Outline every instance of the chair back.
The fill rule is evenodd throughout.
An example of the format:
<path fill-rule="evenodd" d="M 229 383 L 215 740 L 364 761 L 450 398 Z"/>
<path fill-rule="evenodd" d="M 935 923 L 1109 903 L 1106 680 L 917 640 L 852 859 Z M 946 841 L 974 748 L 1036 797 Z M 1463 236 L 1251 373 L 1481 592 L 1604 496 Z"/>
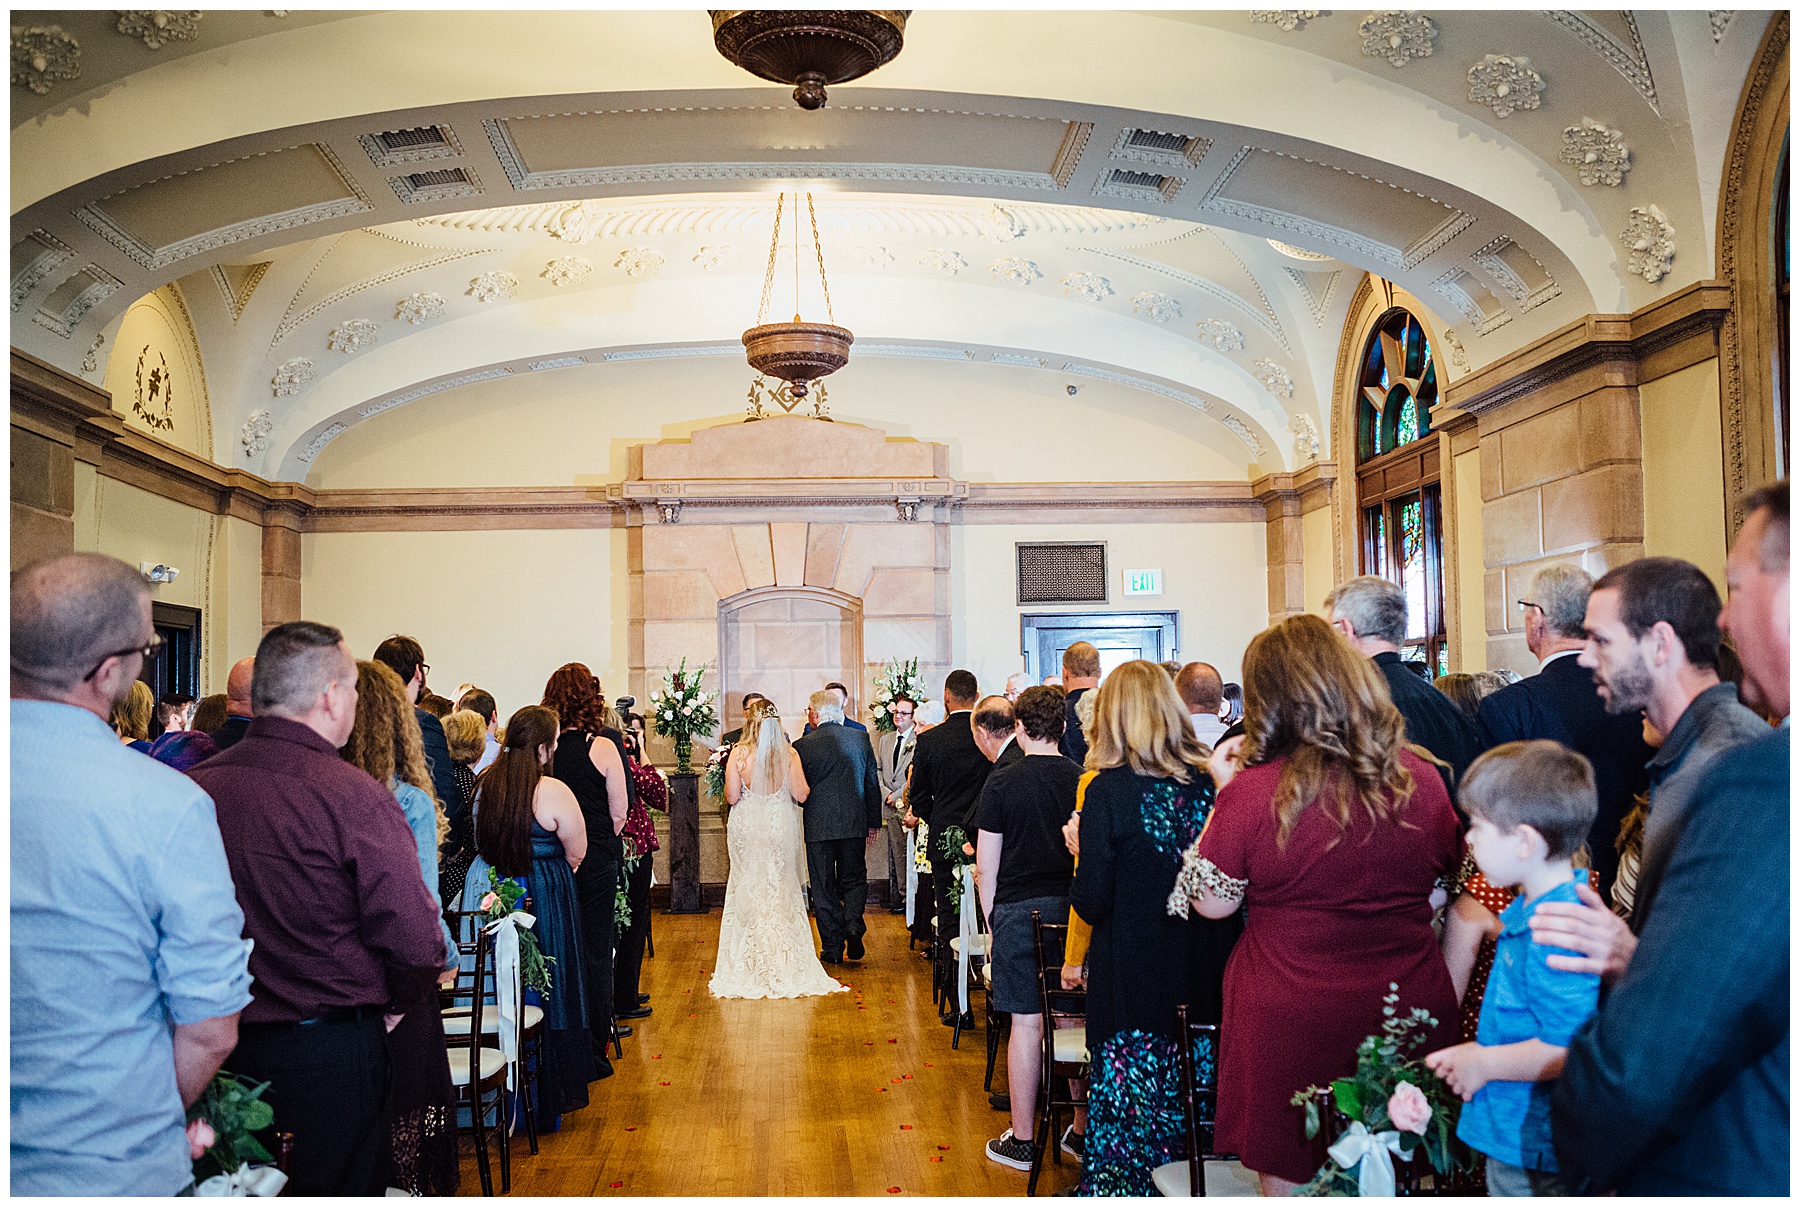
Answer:
<path fill-rule="evenodd" d="M 1059 1019 L 1086 1021 L 1086 989 L 1065 990 L 1061 984 L 1061 971 L 1068 933 L 1068 925 L 1044 922 L 1039 911 L 1034 910 L 1032 914 L 1033 938 L 1044 1027 L 1046 1077 L 1054 1058 L 1054 1033 Z"/>
<path fill-rule="evenodd" d="M 1178 1031 L 1182 1038 L 1179 1055 L 1181 1089 L 1186 1119 L 1190 1195 L 1205 1197 L 1204 1154 L 1212 1149 L 1217 1103 L 1217 1075 L 1220 1031 L 1218 1025 L 1191 1022 L 1187 1004 L 1177 1005 Z M 1213 1055 L 1211 1075 L 1202 1077 L 1194 1053 L 1195 1047 L 1203 1038 L 1209 1043 Z"/>
<path fill-rule="evenodd" d="M 470 1025 L 464 1034 L 446 1034 L 446 1047 L 464 1047 L 473 1049 L 480 1044 L 482 1010 L 485 997 L 491 992 L 495 976 L 491 935 L 481 924 L 485 916 L 474 912 L 453 911 L 450 915 L 453 935 L 457 937 L 459 950 L 467 957 L 449 988 L 440 990 L 440 1005 L 444 1011 L 455 1013 L 468 1012 Z M 472 935 L 470 942 L 463 941 L 464 923 L 470 923 L 466 931 Z"/>

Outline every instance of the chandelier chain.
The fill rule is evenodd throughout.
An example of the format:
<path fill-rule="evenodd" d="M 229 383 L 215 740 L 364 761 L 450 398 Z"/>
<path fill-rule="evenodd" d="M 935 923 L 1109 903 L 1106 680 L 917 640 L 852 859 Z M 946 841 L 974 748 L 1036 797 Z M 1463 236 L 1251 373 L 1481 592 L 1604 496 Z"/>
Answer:
<path fill-rule="evenodd" d="M 785 200 L 785 193 L 778 194 L 778 204 L 761 299 L 757 320 L 758 325 L 763 324 L 770 304 L 782 218 L 782 211 Z"/>
<path fill-rule="evenodd" d="M 822 292 L 827 309 L 828 323 L 835 326 L 835 317 L 831 303 L 822 252 L 822 247 L 819 238 L 812 194 L 808 192 L 807 197 L 809 216 L 820 275 Z"/>

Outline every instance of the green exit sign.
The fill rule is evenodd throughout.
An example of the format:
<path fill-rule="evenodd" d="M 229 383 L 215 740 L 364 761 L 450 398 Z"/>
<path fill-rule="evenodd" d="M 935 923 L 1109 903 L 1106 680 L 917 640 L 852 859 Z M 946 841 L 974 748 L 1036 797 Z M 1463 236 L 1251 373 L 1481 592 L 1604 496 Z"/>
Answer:
<path fill-rule="evenodd" d="M 1161 569 L 1128 569 L 1123 572 L 1124 576 L 1124 596 L 1159 595 L 1163 594 L 1162 573 Z"/>

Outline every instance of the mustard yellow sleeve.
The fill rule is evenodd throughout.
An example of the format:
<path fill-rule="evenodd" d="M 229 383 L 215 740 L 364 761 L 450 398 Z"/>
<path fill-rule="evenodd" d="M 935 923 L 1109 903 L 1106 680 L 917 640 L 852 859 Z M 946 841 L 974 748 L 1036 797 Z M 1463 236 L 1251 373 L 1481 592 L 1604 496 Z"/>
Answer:
<path fill-rule="evenodd" d="M 1069 915 L 1069 927 L 1065 950 L 1065 965 L 1079 965 L 1084 964 L 1092 933 L 1091 925 L 1084 920 L 1071 908 Z M 1097 776 L 1098 772 L 1090 770 L 1083 773 L 1077 787 L 1076 811 L 1081 812 L 1085 799 L 1085 792 L 1090 782 Z"/>

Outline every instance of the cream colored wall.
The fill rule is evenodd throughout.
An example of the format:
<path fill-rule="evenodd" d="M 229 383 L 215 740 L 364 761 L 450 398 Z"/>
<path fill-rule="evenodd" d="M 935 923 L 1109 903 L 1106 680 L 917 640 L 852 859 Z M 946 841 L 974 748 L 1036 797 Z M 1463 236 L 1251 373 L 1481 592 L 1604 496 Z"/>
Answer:
<path fill-rule="evenodd" d="M 1643 448 L 1644 546 L 1646 555 L 1683 557 L 1701 567 L 1723 592 L 1726 551 L 1725 494 L 1717 359 L 1712 359 L 1639 386 Z"/>
<path fill-rule="evenodd" d="M 587 663 L 611 693 L 626 691 L 625 533 L 621 530 L 516 531 L 306 534 L 302 539 L 304 617 L 341 628 L 357 657 L 368 658 L 383 638 L 398 632 L 416 637 L 426 650 L 431 688 L 449 696 L 464 682 L 476 683 L 496 696 L 503 720 L 514 710 L 539 700 L 548 675 L 566 661 Z"/>
<path fill-rule="evenodd" d="M 738 358 L 711 357 L 613 363 L 532 373 L 464 386 L 378 414 L 338 437 L 320 454 L 306 480 L 321 488 L 565 485 L 624 478 L 629 446 L 679 436 L 741 416 L 752 373 Z M 950 446 L 950 475 L 970 481 L 1244 481 L 1250 452 L 1214 420 L 1169 399 L 1101 380 L 1001 365 L 940 362 L 871 356 L 853 362 L 826 382 L 834 418 Z"/>
<path fill-rule="evenodd" d="M 128 309 L 114 338 L 103 385 L 113 395 L 113 407 L 133 427 L 210 460 L 214 454 L 210 405 L 205 369 L 180 286 L 171 283 L 139 299 Z"/>
<path fill-rule="evenodd" d="M 1336 585 L 1335 555 L 1333 536 L 1333 511 L 1327 505 L 1302 516 L 1303 591 L 1305 610 L 1319 612 L 1325 598 Z"/>
<path fill-rule="evenodd" d="M 98 474 L 92 466 L 78 462 L 75 467 L 75 549 L 109 554 L 135 566 L 143 562 L 161 563 L 181 570 L 174 583 L 152 585 L 152 599 L 202 610 L 201 684 L 209 691 L 223 691 L 230 665 L 236 659 L 253 653 L 261 635 L 261 530 L 254 524 L 197 510 Z"/>
<path fill-rule="evenodd" d="M 1269 624 L 1265 529 L 1262 522 L 1208 524 L 1000 525 L 953 528 L 951 601 L 953 662 L 975 673 L 984 691 L 999 691 L 1006 677 L 1023 669 L 1019 618 L 1022 612 L 1180 611 L 1179 660 L 1212 662 L 1227 680 L 1240 680 L 1241 657 L 1250 639 Z M 1056 540 L 1106 540 L 1110 603 L 1103 606 L 1016 605 L 1015 543 Z M 1162 568 L 1164 595 L 1123 598 L 1120 575 L 1124 568 Z"/>
<path fill-rule="evenodd" d="M 1453 457 L 1451 487 L 1456 493 L 1457 531 L 1450 536 L 1454 543 L 1451 556 L 1459 584 L 1458 609 L 1460 662 L 1451 663 L 1462 672 L 1471 673 L 1487 669 L 1487 633 L 1482 536 L 1482 514 L 1480 456 L 1478 449 Z"/>

